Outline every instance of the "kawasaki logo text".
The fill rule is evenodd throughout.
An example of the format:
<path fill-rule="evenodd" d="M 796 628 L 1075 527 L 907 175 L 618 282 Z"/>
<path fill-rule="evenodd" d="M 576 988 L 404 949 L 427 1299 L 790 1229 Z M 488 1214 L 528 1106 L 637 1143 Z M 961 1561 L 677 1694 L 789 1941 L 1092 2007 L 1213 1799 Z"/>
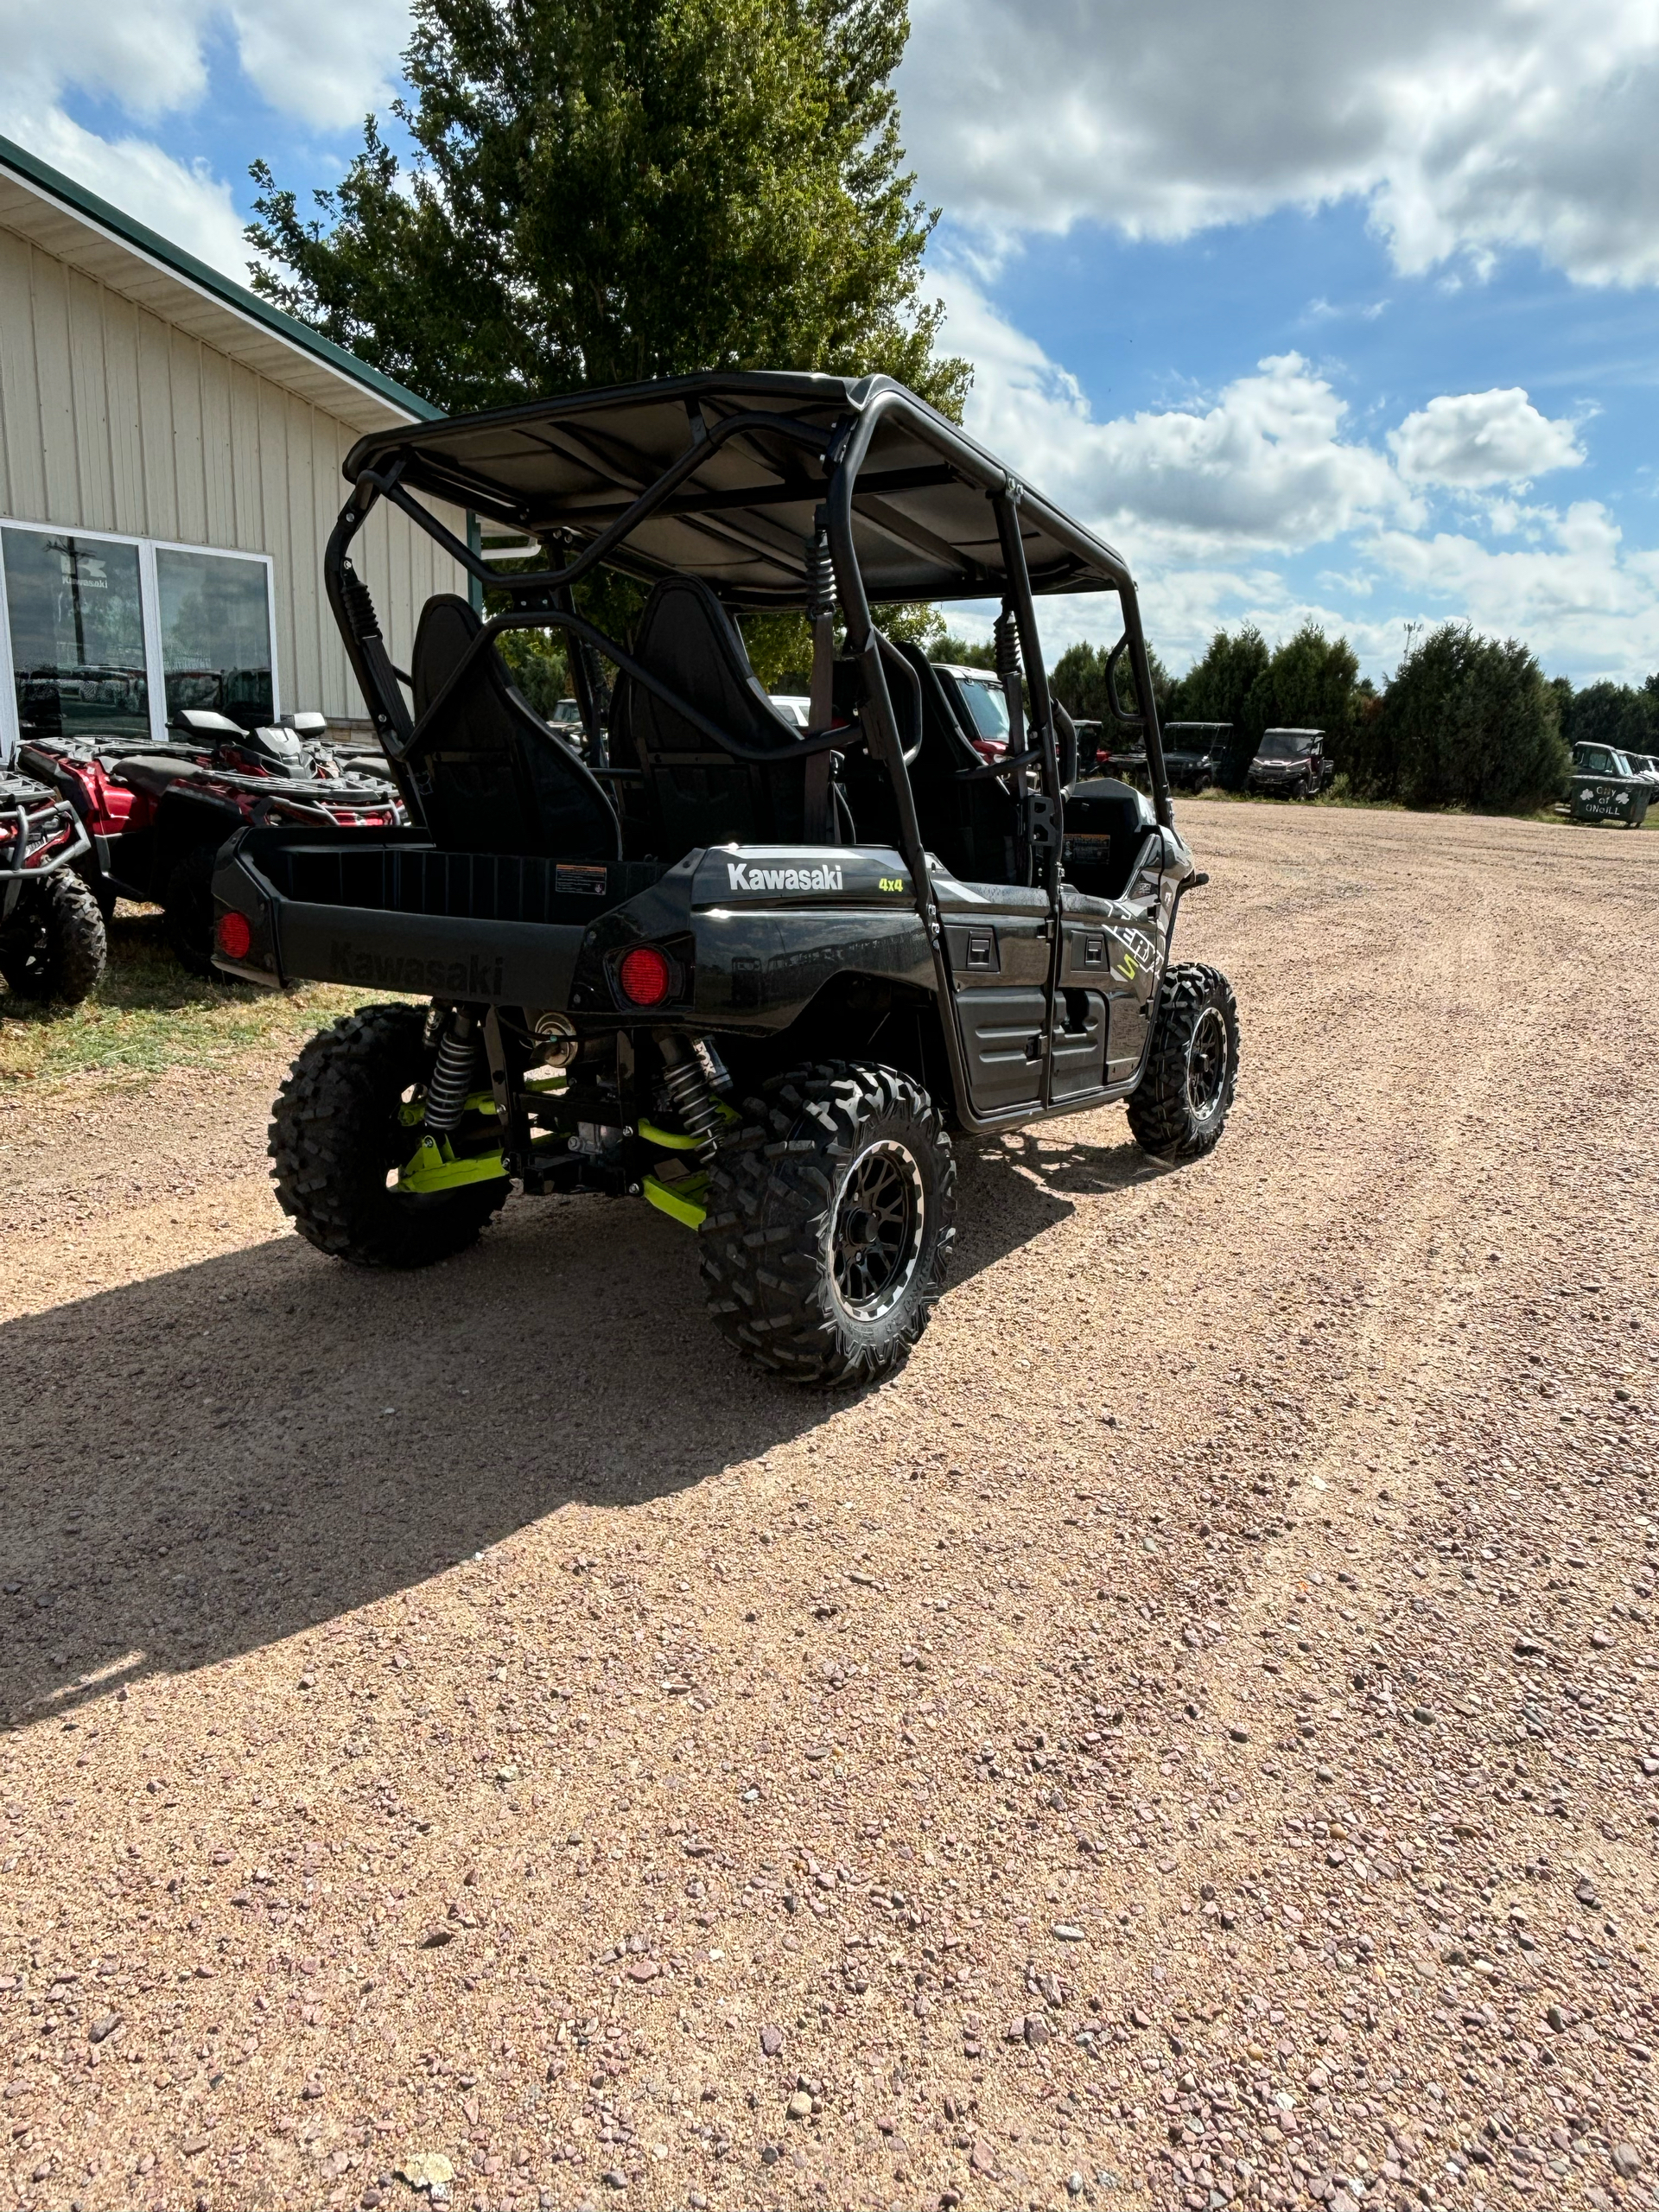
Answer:
<path fill-rule="evenodd" d="M 334 940 L 330 950 L 330 975 L 340 982 L 365 982 L 418 993 L 444 994 L 470 999 L 499 999 L 503 987 L 503 963 L 499 957 L 474 954 L 465 960 L 425 959 L 402 955 L 359 950 L 350 941 Z"/>
<path fill-rule="evenodd" d="M 843 887 L 843 870 L 840 865 L 827 865 L 807 868 L 764 868 L 741 862 L 728 862 L 730 887 L 735 891 L 841 892 Z"/>

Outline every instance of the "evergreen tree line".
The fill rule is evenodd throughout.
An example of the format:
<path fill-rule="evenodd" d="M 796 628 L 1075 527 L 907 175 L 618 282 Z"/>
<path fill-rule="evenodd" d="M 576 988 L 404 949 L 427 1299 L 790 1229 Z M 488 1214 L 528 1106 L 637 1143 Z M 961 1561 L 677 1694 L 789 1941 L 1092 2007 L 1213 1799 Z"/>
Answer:
<path fill-rule="evenodd" d="M 1344 636 L 1332 639 L 1311 622 L 1272 649 L 1256 626 L 1218 630 L 1193 668 L 1174 679 L 1152 655 L 1152 673 L 1160 721 L 1230 723 L 1220 781 L 1240 789 L 1263 732 L 1271 727 L 1323 729 L 1345 794 L 1423 808 L 1450 807 L 1525 814 L 1549 805 L 1566 793 L 1573 743 L 1592 740 L 1628 751 L 1659 753 L 1659 673 L 1638 687 L 1600 682 L 1577 691 L 1566 677 L 1546 678 L 1534 653 L 1520 642 L 1483 637 L 1465 623 L 1447 622 L 1412 635 L 1398 667 L 1381 690 L 1359 675 L 1357 658 Z M 1105 648 L 1078 644 L 1062 655 L 1050 675 L 1051 687 L 1072 714 L 1109 721 Z M 1117 687 L 1126 709 L 1135 710 L 1134 690 L 1121 663 Z"/>

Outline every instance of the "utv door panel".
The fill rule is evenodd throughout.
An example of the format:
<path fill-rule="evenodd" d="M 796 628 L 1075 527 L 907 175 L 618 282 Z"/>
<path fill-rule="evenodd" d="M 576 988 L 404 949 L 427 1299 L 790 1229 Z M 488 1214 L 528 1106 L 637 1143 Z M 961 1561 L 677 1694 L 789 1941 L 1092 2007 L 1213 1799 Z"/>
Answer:
<path fill-rule="evenodd" d="M 1101 1088 L 1103 1078 L 1103 1058 L 1108 1030 L 1108 1002 L 1101 992 L 1067 988 L 1058 999 L 1052 1044 L 1052 1097 L 1056 1100 L 1076 1096 Z"/>
<path fill-rule="evenodd" d="M 997 988 L 961 991 L 956 1002 L 976 1112 L 990 1113 L 1008 1106 L 1037 1102 L 1040 1096 L 1047 994 L 1043 989 Z"/>
<path fill-rule="evenodd" d="M 1047 917 L 1027 912 L 1012 916 L 1003 913 L 996 916 L 995 924 L 1000 956 L 1000 979 L 1003 983 L 1030 985 L 1042 991 L 1047 982 L 1050 962 Z"/>

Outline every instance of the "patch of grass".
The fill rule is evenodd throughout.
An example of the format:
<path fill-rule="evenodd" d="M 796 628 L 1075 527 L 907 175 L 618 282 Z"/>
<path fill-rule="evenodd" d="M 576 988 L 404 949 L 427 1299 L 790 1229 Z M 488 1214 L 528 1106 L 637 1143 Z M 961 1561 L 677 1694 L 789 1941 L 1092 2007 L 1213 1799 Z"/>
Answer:
<path fill-rule="evenodd" d="M 94 996 L 76 1008 L 44 1007 L 0 989 L 0 1093 L 87 1075 L 122 1078 L 157 1073 L 171 1066 L 215 1064 L 261 1047 L 297 1046 L 319 1029 L 366 1001 L 362 992 L 313 983 L 286 993 L 191 976 L 179 966 L 166 945 L 158 912 L 123 906 L 110 925 L 110 963 Z"/>

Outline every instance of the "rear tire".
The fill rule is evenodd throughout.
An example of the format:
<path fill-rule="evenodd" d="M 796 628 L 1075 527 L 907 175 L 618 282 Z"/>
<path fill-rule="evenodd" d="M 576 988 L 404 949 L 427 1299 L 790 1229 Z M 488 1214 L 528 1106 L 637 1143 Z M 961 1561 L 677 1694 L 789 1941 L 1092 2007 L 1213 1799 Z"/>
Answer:
<path fill-rule="evenodd" d="M 797 1070 L 771 1081 L 745 1109 L 751 1125 L 722 1148 L 709 1182 L 707 1214 L 699 1233 L 702 1277 L 711 1314 L 730 1341 L 760 1366 L 803 1383 L 832 1386 L 868 1382 L 898 1365 L 921 1335 L 942 1293 L 954 1236 L 955 1164 L 941 1114 L 925 1091 L 905 1073 L 880 1065 L 831 1063 Z"/>
<path fill-rule="evenodd" d="M 0 930 L 0 969 L 11 989 L 24 999 L 73 1005 L 85 1001 L 95 988 L 107 964 L 107 944 L 103 916 L 91 891 L 72 868 L 65 868 L 26 886 L 11 918 Z"/>
<path fill-rule="evenodd" d="M 164 929 L 170 948 L 182 966 L 195 976 L 215 978 L 212 958 L 214 921 L 212 881 L 219 848 L 203 844 L 186 852 L 168 874 L 162 898 Z"/>
<path fill-rule="evenodd" d="M 1239 1028 L 1235 997 L 1224 976 L 1212 968 L 1190 963 L 1170 968 L 1162 982 L 1147 1067 L 1139 1086 L 1127 1103 L 1131 1133 L 1142 1149 L 1155 1157 L 1190 1160 L 1207 1153 L 1218 1141 L 1235 1095 L 1239 1061 Z"/>
<path fill-rule="evenodd" d="M 432 1265 L 471 1246 L 510 1192 L 507 1178 L 432 1193 L 399 1192 L 388 1179 L 416 1149 L 420 1132 L 400 1118 L 405 1093 L 424 1087 L 435 1057 L 425 1040 L 426 1010 L 409 1004 L 365 1007 L 323 1031 L 302 1049 L 276 1101 L 269 1147 L 279 1205 L 316 1249 L 356 1265 L 404 1269 Z"/>

